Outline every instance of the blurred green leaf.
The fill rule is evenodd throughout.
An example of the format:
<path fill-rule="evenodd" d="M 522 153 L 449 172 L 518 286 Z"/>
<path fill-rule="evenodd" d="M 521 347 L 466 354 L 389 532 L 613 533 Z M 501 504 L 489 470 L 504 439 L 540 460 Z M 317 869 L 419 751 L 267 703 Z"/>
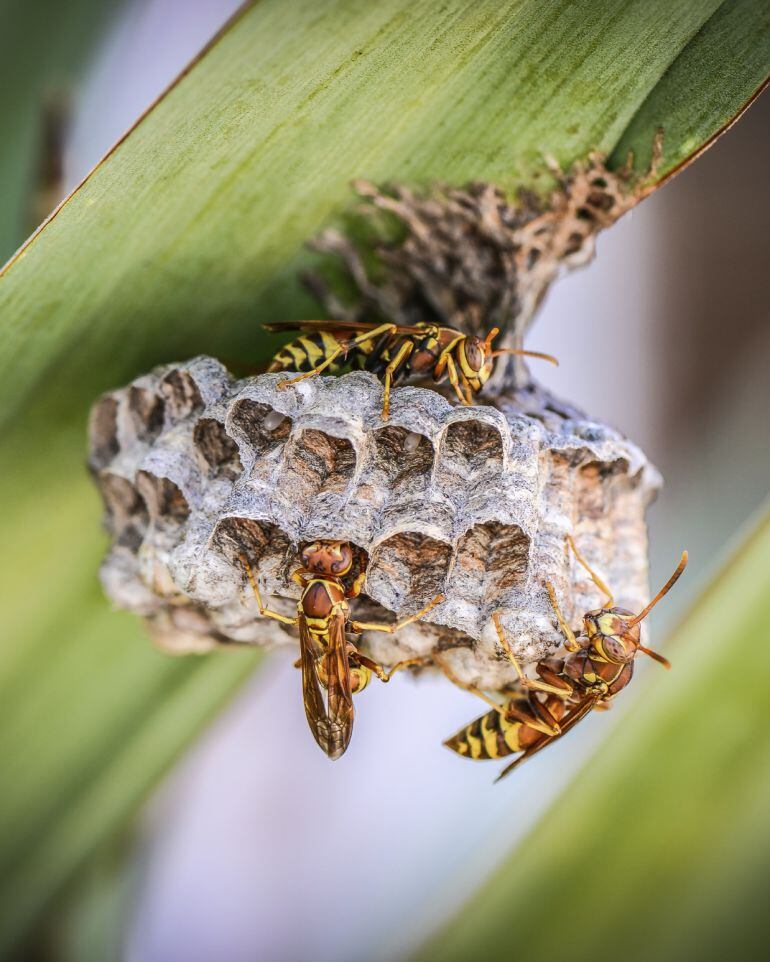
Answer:
<path fill-rule="evenodd" d="M 60 903 L 41 944 L 34 947 L 46 962 L 116 962 L 125 958 L 132 910 L 141 881 L 141 858 L 135 858 L 133 833 L 128 832 L 101 847 L 96 857 L 90 860 L 85 870 L 79 874 L 76 885 L 66 892 Z"/>
<path fill-rule="evenodd" d="M 767 925 L 765 907 L 770 871 L 770 602 L 770 515 L 768 511 L 700 598 L 665 646 L 676 663 L 671 673 L 649 673 L 628 691 L 636 704 L 551 810 L 445 929 L 418 954 L 417 959 L 456 962 L 475 959 L 592 962 L 622 958 L 628 962 L 675 960 L 754 960 L 764 956 Z M 499 790 L 516 792 L 514 775 Z"/>
<path fill-rule="evenodd" d="M 125 4 L 120 0 L 26 0 L 0 0 L 0 89 L 3 93 L 0 105 L 0 260 L 5 260 L 22 241 L 32 225 L 29 220 L 33 209 L 32 199 L 40 166 L 45 107 L 51 96 L 68 92 L 110 17 Z"/>
<path fill-rule="evenodd" d="M 0 762 L 3 788 L 0 809 L 0 958 L 38 928 L 41 911 L 91 852 L 132 814 L 150 787 L 256 664 L 256 653 L 239 651 L 215 657 L 174 659 L 153 650 L 137 618 L 109 610 L 95 575 L 106 542 L 98 522 L 100 504 L 84 472 L 81 425 L 55 432 L 41 452 L 30 452 L 24 431 L 7 440 L 3 453 L 16 469 L 0 473 L 0 503 L 13 509 L 3 511 L 3 565 L 0 580 L 3 644 L 0 648 Z"/>
<path fill-rule="evenodd" d="M 98 532 L 99 507 L 82 468 L 85 417 L 95 395 L 162 361 L 202 352 L 257 360 L 270 350 L 259 321 L 300 316 L 314 309 L 297 282 L 297 271 L 309 261 L 303 242 L 347 210 L 351 177 L 412 182 L 493 180 L 512 192 L 523 185 L 545 192 L 551 182 L 542 157 L 552 153 L 565 168 L 594 149 L 609 153 L 621 142 L 646 145 L 658 125 L 671 126 L 665 163 L 695 150 L 749 99 L 770 68 L 767 29 L 754 4 L 721 4 L 716 0 L 550 0 L 410 2 L 406 0 L 293 0 L 290 13 L 280 0 L 267 0 L 246 9 L 6 268 L 0 280 L 0 415 L 4 423 L 0 495 L 3 511 L 0 599 L 6 643 L 0 653 L 0 761 L 6 798 L 0 814 L 0 951 L 29 934 L 49 901 L 96 846 L 121 826 L 153 781 L 254 663 L 249 655 L 173 661 L 150 651 L 135 620 L 109 612 L 94 577 L 105 542 Z M 736 38 L 755 28 L 756 45 L 746 63 L 735 61 Z M 735 9 L 719 36 L 727 54 L 720 62 L 710 33 L 721 12 Z M 688 87 L 673 103 L 670 79 L 686 60 Z M 699 120 L 688 130 L 682 100 Z M 714 87 L 726 95 L 715 107 Z"/>
<path fill-rule="evenodd" d="M 695 129 L 676 124 L 666 144 L 671 156 L 695 150 L 747 101 L 770 71 L 770 43 L 756 4 L 740 4 L 734 29 L 756 31 L 756 52 L 750 63 L 735 62 L 731 31 L 718 31 L 727 53 L 714 74 L 713 56 L 697 71 L 716 12 L 736 5 L 715 0 L 641 0 L 620 4 L 607 0 L 521 0 L 414 4 L 401 0 L 372 4 L 351 0 L 293 0 L 290 17 L 280 0 L 266 0 L 247 9 L 101 165 L 12 265 L 0 285 L 0 407 L 6 419 L 37 385 L 58 396 L 58 404 L 79 403 L 157 360 L 204 351 L 229 356 L 264 356 L 267 349 L 256 328 L 259 321 L 307 313 L 313 307 L 298 288 L 297 271 L 306 261 L 303 243 L 349 205 L 351 177 L 419 183 L 489 179 L 512 191 L 522 186 L 545 190 L 551 182 L 542 157 L 552 153 L 565 168 L 595 149 L 610 154 L 646 103 L 645 121 L 630 143 L 645 142 L 669 118 L 652 93 L 684 56 L 688 86 L 673 105 L 664 98 L 661 106 L 676 113 L 684 100 L 698 115 Z M 729 105 L 713 102 L 718 77 Z"/>

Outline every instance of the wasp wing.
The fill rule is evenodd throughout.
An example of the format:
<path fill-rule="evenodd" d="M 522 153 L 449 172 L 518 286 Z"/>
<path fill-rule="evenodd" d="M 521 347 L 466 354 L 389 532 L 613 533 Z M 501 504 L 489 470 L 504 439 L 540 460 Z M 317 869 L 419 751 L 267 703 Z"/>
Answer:
<path fill-rule="evenodd" d="M 520 764 L 563 736 L 589 713 L 594 707 L 598 699 L 594 696 L 587 696 L 567 714 L 560 724 L 560 733 L 556 735 L 545 735 L 527 749 L 512 762 L 503 769 L 495 780 L 496 783 L 509 774 Z"/>
<path fill-rule="evenodd" d="M 354 710 L 345 629 L 345 618 L 340 612 L 330 619 L 329 628 L 328 648 L 326 654 L 328 714 L 332 741 L 337 753 L 330 757 L 339 757 L 347 748 L 351 737 L 354 718 Z"/>
<path fill-rule="evenodd" d="M 325 331 L 331 333 L 348 331 L 355 333 L 362 333 L 373 330 L 382 326 L 382 322 L 372 322 L 328 319 L 330 320 L 313 320 L 283 321 L 267 323 L 261 326 L 270 333 L 278 333 L 290 331 Z M 421 328 L 410 326 L 395 326 L 393 333 L 406 334 L 417 334 L 424 335 L 425 331 Z"/>
<path fill-rule="evenodd" d="M 303 698 L 304 707 L 309 726 L 320 746 L 326 750 L 325 746 L 321 741 L 317 732 L 319 724 L 323 725 L 327 715 L 326 708 L 318 676 L 316 664 L 316 648 L 304 617 L 300 616 L 298 625 L 299 629 Z"/>
<path fill-rule="evenodd" d="M 324 700 L 316 664 L 317 655 L 315 645 L 305 619 L 301 617 L 299 623 L 303 695 L 306 716 L 311 730 L 318 744 L 331 759 L 340 758 L 348 746 L 352 732 L 354 712 L 344 630 L 344 616 L 339 614 L 330 618 L 328 648 L 322 653 L 328 680 L 328 708 Z"/>

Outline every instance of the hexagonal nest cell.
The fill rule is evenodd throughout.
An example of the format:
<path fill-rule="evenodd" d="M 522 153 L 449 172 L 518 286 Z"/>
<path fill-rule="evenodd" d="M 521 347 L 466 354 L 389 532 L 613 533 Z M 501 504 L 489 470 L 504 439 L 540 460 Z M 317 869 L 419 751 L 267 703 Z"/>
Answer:
<path fill-rule="evenodd" d="M 409 386 L 393 390 L 390 420 L 381 419 L 382 385 L 364 371 L 335 378 L 317 377 L 280 391 L 281 373 L 236 380 L 216 361 L 202 356 L 186 363 L 167 365 L 100 399 L 92 409 L 89 461 L 106 506 L 106 526 L 114 541 L 101 569 L 105 589 L 115 603 L 146 616 L 156 639 L 171 651 L 201 650 L 231 643 L 266 645 L 292 642 L 296 632 L 260 617 L 239 555 L 249 558 L 271 607 L 292 614 L 300 591 L 291 579 L 302 543 L 318 538 L 348 539 L 355 547 L 356 569 L 368 571 L 363 594 L 351 603 L 355 616 L 388 620 L 414 612 L 441 592 L 446 598 L 423 619 L 395 635 L 365 633 L 361 647 L 386 665 L 405 657 L 438 653 L 463 681 L 496 690 L 514 679 L 513 669 L 500 650 L 489 619 L 498 610 L 515 651 L 526 664 L 562 644 L 544 584 L 552 582 L 567 617 L 577 629 L 583 611 L 600 603 L 599 593 L 565 547 L 569 533 L 626 607 L 640 608 L 648 598 L 645 511 L 660 481 L 640 450 L 609 427 L 589 419 L 533 384 L 484 406 L 456 407 L 435 391 Z"/>

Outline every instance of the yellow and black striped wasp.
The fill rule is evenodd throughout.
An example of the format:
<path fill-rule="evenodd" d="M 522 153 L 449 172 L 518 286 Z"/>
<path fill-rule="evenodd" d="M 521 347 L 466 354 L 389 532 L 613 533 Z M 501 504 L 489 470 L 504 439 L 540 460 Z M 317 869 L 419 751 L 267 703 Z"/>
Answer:
<path fill-rule="evenodd" d="M 358 634 L 366 630 L 393 633 L 421 618 L 444 599 L 440 594 L 418 612 L 394 624 L 370 623 L 351 620 L 348 601 L 362 591 L 366 571 L 361 572 L 350 585 L 344 581 L 354 564 L 353 547 L 346 541 L 320 540 L 306 545 L 300 552 L 301 566 L 291 577 L 303 588 L 295 617 L 289 617 L 265 607 L 251 566 L 245 555 L 240 556 L 262 615 L 299 628 L 300 660 L 304 706 L 310 728 L 318 744 L 331 759 L 338 759 L 347 749 L 352 733 L 354 717 L 353 697 L 367 686 L 373 672 L 383 682 L 388 682 L 394 673 L 404 668 L 426 664 L 429 659 L 417 658 L 400 661 L 388 670 L 362 654 L 346 636 L 346 632 Z M 321 688 L 326 690 L 326 701 Z"/>
<path fill-rule="evenodd" d="M 272 333 L 296 330 L 303 332 L 298 338 L 284 346 L 274 357 L 267 372 L 292 371 L 304 372 L 297 377 L 281 381 L 279 385 L 282 389 L 323 372 L 338 373 L 349 364 L 371 372 L 383 379 L 384 391 L 382 415 L 385 420 L 389 415 L 391 386 L 411 375 L 431 378 L 438 383 L 448 378 L 461 404 L 472 404 L 473 395 L 480 391 L 493 372 L 495 358 L 504 354 L 535 357 L 559 364 L 551 355 L 520 349 L 492 349 L 492 343 L 499 333 L 499 328 L 492 329 L 484 340 L 449 327 L 421 322 L 413 326 L 337 320 L 280 321 L 263 326 Z"/>
<path fill-rule="evenodd" d="M 527 677 L 519 665 L 496 612 L 493 620 L 502 648 L 515 667 L 519 678 L 519 689 L 505 705 L 495 705 L 493 709 L 463 728 L 444 743 L 461 756 L 475 759 L 502 758 L 519 752 L 518 757 L 501 772 L 497 780 L 503 778 L 525 760 L 549 745 L 572 728 L 594 708 L 608 708 L 612 699 L 631 681 L 635 656 L 641 651 L 667 667 L 671 665 L 665 658 L 641 644 L 641 622 L 674 585 L 687 565 L 687 551 L 683 553 L 677 568 L 663 587 L 638 615 L 615 606 L 612 592 L 580 555 L 571 537 L 567 538 L 576 558 L 606 598 L 601 608 L 585 613 L 583 620 L 583 633 L 576 637 L 561 613 L 552 584 L 546 584 L 558 623 L 565 637 L 566 657 L 546 657 L 536 664 L 537 680 Z"/>

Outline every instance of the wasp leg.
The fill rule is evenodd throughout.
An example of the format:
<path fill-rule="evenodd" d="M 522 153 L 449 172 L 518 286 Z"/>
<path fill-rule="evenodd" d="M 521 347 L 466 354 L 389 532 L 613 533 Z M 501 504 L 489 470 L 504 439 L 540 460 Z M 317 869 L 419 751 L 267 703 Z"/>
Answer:
<path fill-rule="evenodd" d="M 558 720 L 553 714 L 546 703 L 540 701 L 534 694 L 530 694 L 530 704 L 533 711 L 548 730 L 546 733 L 552 735 L 557 735 L 561 733 L 561 727 Z"/>
<path fill-rule="evenodd" d="M 445 364 L 449 380 L 461 404 L 466 405 L 472 403 L 466 399 L 460 387 L 456 366 L 451 356 L 448 353 L 445 357 Z"/>
<path fill-rule="evenodd" d="M 350 589 L 346 595 L 347 598 L 351 599 L 359 596 L 364 586 L 366 578 L 366 571 L 362 571 L 355 579 Z"/>
<path fill-rule="evenodd" d="M 541 690 L 549 690 L 542 686 L 545 683 L 550 686 L 551 692 L 567 699 L 575 693 L 575 687 L 570 681 L 560 675 L 542 662 L 539 662 L 536 667 L 537 674 L 540 676 L 541 682 L 535 682 L 535 687 Z"/>
<path fill-rule="evenodd" d="M 604 582 L 588 564 L 578 550 L 571 535 L 567 535 L 566 539 L 574 554 L 577 560 L 589 575 L 591 579 L 599 590 L 606 595 L 606 601 L 603 607 L 608 608 L 614 606 L 614 597 L 608 586 Z"/>
<path fill-rule="evenodd" d="M 414 348 L 414 343 L 411 341 L 406 341 L 386 368 L 384 374 L 384 392 L 382 413 L 382 417 L 385 421 L 389 417 L 390 399 L 390 393 L 393 376 L 401 365 L 405 362 Z"/>
<path fill-rule="evenodd" d="M 388 323 L 366 332 L 350 340 L 343 342 L 320 364 L 311 370 L 293 378 L 280 381 L 277 386 L 279 390 L 319 374 L 333 364 L 340 355 L 346 354 L 353 348 L 385 333 L 392 333 L 397 329 L 396 325 Z"/>
<path fill-rule="evenodd" d="M 370 623 L 354 621 L 349 621 L 349 629 L 355 633 L 359 633 L 366 630 L 377 631 L 387 633 L 395 633 L 407 625 L 420 619 L 426 615 L 430 610 L 443 601 L 445 596 L 439 593 L 431 602 L 418 612 L 400 621 L 393 624 Z"/>
<path fill-rule="evenodd" d="M 463 681 L 457 676 L 453 672 L 440 657 L 434 655 L 434 660 L 436 664 L 442 671 L 450 682 L 481 699 L 490 707 L 501 714 L 505 714 L 506 706 L 500 704 L 488 696 L 484 691 L 473 685 Z"/>
<path fill-rule="evenodd" d="M 294 571 L 290 576 L 293 581 L 298 584 L 301 588 L 305 588 L 307 584 L 307 576 L 300 571 Z"/>
<path fill-rule="evenodd" d="M 241 554 L 239 558 L 245 569 L 259 607 L 260 614 L 265 617 L 271 618 L 285 624 L 293 625 L 297 625 L 297 619 L 286 616 L 265 607 L 261 598 L 261 595 L 251 567 L 245 555 Z"/>
<path fill-rule="evenodd" d="M 579 646 L 574 633 L 564 619 L 556 598 L 555 591 L 551 583 L 547 582 L 545 586 L 550 597 L 551 603 L 559 625 L 566 638 L 565 646 L 568 651 L 573 652 L 579 650 Z"/>
<path fill-rule="evenodd" d="M 468 406 L 473 404 L 473 390 L 465 374 L 460 369 L 459 371 L 450 352 L 446 352 L 439 361 L 434 370 L 434 379 L 439 380 L 446 369 L 449 379 L 458 398 L 462 404 Z"/>
<path fill-rule="evenodd" d="M 532 708 L 530 713 L 517 708 L 512 704 L 506 707 L 503 713 L 506 719 L 518 722 L 543 734 L 551 736 L 560 734 L 561 729 L 549 713 L 548 714 L 551 721 L 541 716 L 539 710 L 534 708 L 536 703 L 540 708 L 544 707 L 535 702 L 531 702 Z"/>
<path fill-rule="evenodd" d="M 356 651 L 355 657 L 360 664 L 369 669 L 383 682 L 388 682 L 396 672 L 411 667 L 426 666 L 431 664 L 432 660 L 431 656 L 416 657 L 399 661 L 389 669 L 385 669 L 384 667 L 374 660 L 362 655 Z"/>
<path fill-rule="evenodd" d="M 507 639 L 499 619 L 499 614 L 495 613 L 492 617 L 501 645 L 509 659 L 512 663 L 519 677 L 519 681 L 524 689 L 537 690 L 559 695 L 572 694 L 573 686 L 566 681 L 547 669 L 549 681 L 532 679 L 525 675 L 519 664 Z"/>

